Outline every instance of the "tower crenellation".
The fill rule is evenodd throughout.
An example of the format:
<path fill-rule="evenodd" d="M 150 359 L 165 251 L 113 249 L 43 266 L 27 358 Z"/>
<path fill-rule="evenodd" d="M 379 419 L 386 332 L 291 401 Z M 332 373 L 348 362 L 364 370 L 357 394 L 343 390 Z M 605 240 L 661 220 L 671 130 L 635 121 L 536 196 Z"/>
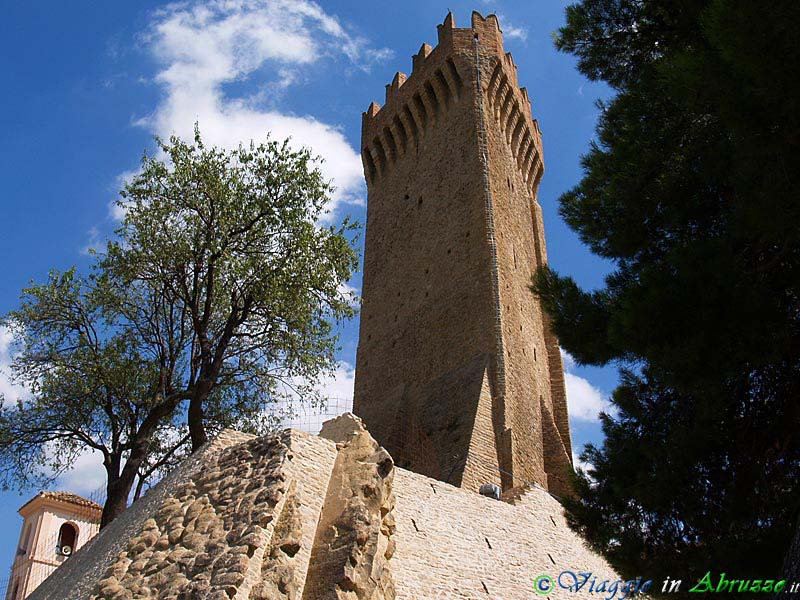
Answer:
<path fill-rule="evenodd" d="M 398 71 L 387 86 L 383 107 L 372 102 L 362 118 L 362 159 L 368 183 L 390 167 L 395 158 L 410 144 L 415 147 L 429 124 L 434 122 L 439 111 L 448 109 L 450 99 L 461 93 L 466 81 L 474 85 L 474 74 L 467 73 L 472 65 L 458 59 L 458 55 L 472 52 L 476 37 L 480 42 L 480 51 L 488 55 L 494 67 L 485 86 L 486 96 L 496 118 L 507 137 L 530 191 L 534 190 L 543 171 L 541 136 L 537 121 L 533 119 L 531 105 L 526 88 L 519 86 L 516 66 L 510 52 L 505 52 L 499 23 L 495 14 L 484 17 L 473 11 L 471 28 L 457 28 L 451 12 L 438 27 L 438 45 L 434 48 L 424 43 L 412 60 L 412 72 L 410 76 Z"/>

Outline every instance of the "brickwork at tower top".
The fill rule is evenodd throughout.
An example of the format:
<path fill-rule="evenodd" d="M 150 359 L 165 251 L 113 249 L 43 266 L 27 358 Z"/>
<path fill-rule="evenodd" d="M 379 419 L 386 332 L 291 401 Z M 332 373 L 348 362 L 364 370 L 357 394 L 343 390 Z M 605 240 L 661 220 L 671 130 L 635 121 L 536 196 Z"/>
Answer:
<path fill-rule="evenodd" d="M 541 209 L 536 196 L 544 168 L 541 135 L 526 88 L 520 86 L 512 54 L 506 53 L 497 16 L 473 13 L 470 28 L 457 28 L 451 13 L 438 28 L 438 46 L 423 45 L 413 58 L 411 75 L 398 72 L 386 87 L 384 106 L 372 103 L 362 117 L 362 157 L 368 192 L 361 321 L 353 408 L 401 466 L 474 490 L 482 483 L 496 483 L 506 489 L 532 481 L 558 493 L 567 493 L 571 454 L 563 370 L 558 344 L 538 300 L 528 291 L 532 274 L 547 261 Z"/>
<path fill-rule="evenodd" d="M 368 184 L 391 167 L 391 163 L 406 152 L 408 148 L 417 146 L 424 129 L 430 124 L 432 114 L 442 100 L 446 103 L 463 89 L 465 82 L 454 61 L 455 54 L 472 54 L 477 38 L 481 54 L 494 58 L 494 65 L 485 92 L 498 117 L 502 116 L 506 120 L 503 124 L 509 135 L 516 134 L 514 140 L 521 170 L 530 181 L 529 192 L 534 193 L 544 169 L 541 136 L 537 120 L 532 117 L 532 109 L 527 89 L 519 85 L 517 67 L 510 52 L 504 50 L 502 32 L 496 15 L 491 14 L 485 17 L 473 10 L 471 28 L 457 28 L 452 13 L 448 13 L 443 23 L 437 26 L 438 42 L 436 48 L 424 42 L 418 53 L 412 56 L 412 74 L 397 72 L 386 88 L 384 106 L 373 101 L 362 115 L 362 159 Z"/>

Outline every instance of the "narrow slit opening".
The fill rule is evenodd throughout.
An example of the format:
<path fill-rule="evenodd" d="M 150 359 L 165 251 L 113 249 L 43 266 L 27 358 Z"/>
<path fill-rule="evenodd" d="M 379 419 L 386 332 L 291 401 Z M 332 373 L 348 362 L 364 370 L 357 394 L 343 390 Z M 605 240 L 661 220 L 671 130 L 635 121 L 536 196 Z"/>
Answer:
<path fill-rule="evenodd" d="M 408 137 L 404 126 L 399 116 L 395 116 L 393 122 L 396 130 L 398 134 L 400 150 L 404 153 L 406 152 Z"/>
<path fill-rule="evenodd" d="M 437 117 L 440 111 L 439 100 L 431 83 L 429 81 L 424 84 L 424 89 L 431 103 L 434 118 Z"/>
<path fill-rule="evenodd" d="M 427 126 L 427 111 L 424 103 L 418 93 L 414 95 L 413 100 L 418 112 L 421 121 L 420 126 L 423 131 Z"/>

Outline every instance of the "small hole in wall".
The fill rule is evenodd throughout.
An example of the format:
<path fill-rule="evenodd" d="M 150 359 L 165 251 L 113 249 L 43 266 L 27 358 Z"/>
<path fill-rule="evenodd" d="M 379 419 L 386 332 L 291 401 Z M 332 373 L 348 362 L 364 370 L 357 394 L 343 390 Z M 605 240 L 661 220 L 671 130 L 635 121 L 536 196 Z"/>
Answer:
<path fill-rule="evenodd" d="M 448 248 L 447 253 L 448 255 L 452 253 L 451 252 L 452 250 Z"/>
<path fill-rule="evenodd" d="M 511 185 L 510 178 L 507 178 L 507 184 L 509 189 L 511 189 Z"/>
<path fill-rule="evenodd" d="M 410 197 L 407 193 L 404 197 L 405 202 L 406 201 L 410 200 Z"/>
<path fill-rule="evenodd" d="M 428 297 L 429 296 L 429 292 L 426 291 L 425 293 L 425 297 Z"/>
<path fill-rule="evenodd" d="M 469 237 L 470 236 L 470 232 L 468 231 L 467 230 L 465 237 Z"/>
<path fill-rule="evenodd" d="M 426 267 L 425 272 L 426 275 L 429 274 L 429 269 L 427 268 Z"/>
<path fill-rule="evenodd" d="M 423 202 L 423 198 L 420 197 L 418 200 L 418 206 L 421 206 Z"/>
<path fill-rule="evenodd" d="M 537 358 L 537 355 L 535 347 L 534 349 L 534 360 L 538 359 Z"/>
<path fill-rule="evenodd" d="M 370 341 L 372 337 L 370 333 L 367 337 L 368 341 Z"/>

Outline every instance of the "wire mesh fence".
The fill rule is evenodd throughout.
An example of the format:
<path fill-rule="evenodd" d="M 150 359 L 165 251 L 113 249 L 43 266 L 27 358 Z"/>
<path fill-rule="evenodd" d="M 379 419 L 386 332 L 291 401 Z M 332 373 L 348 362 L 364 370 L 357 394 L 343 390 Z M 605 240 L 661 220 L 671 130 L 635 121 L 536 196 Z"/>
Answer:
<path fill-rule="evenodd" d="M 320 407 L 315 407 L 303 404 L 293 408 L 293 414 L 281 420 L 278 429 L 293 428 L 313 434 L 318 434 L 324 422 L 339 416 L 346 412 L 352 411 L 353 402 L 351 398 L 332 397 L 327 399 L 326 403 Z"/>

